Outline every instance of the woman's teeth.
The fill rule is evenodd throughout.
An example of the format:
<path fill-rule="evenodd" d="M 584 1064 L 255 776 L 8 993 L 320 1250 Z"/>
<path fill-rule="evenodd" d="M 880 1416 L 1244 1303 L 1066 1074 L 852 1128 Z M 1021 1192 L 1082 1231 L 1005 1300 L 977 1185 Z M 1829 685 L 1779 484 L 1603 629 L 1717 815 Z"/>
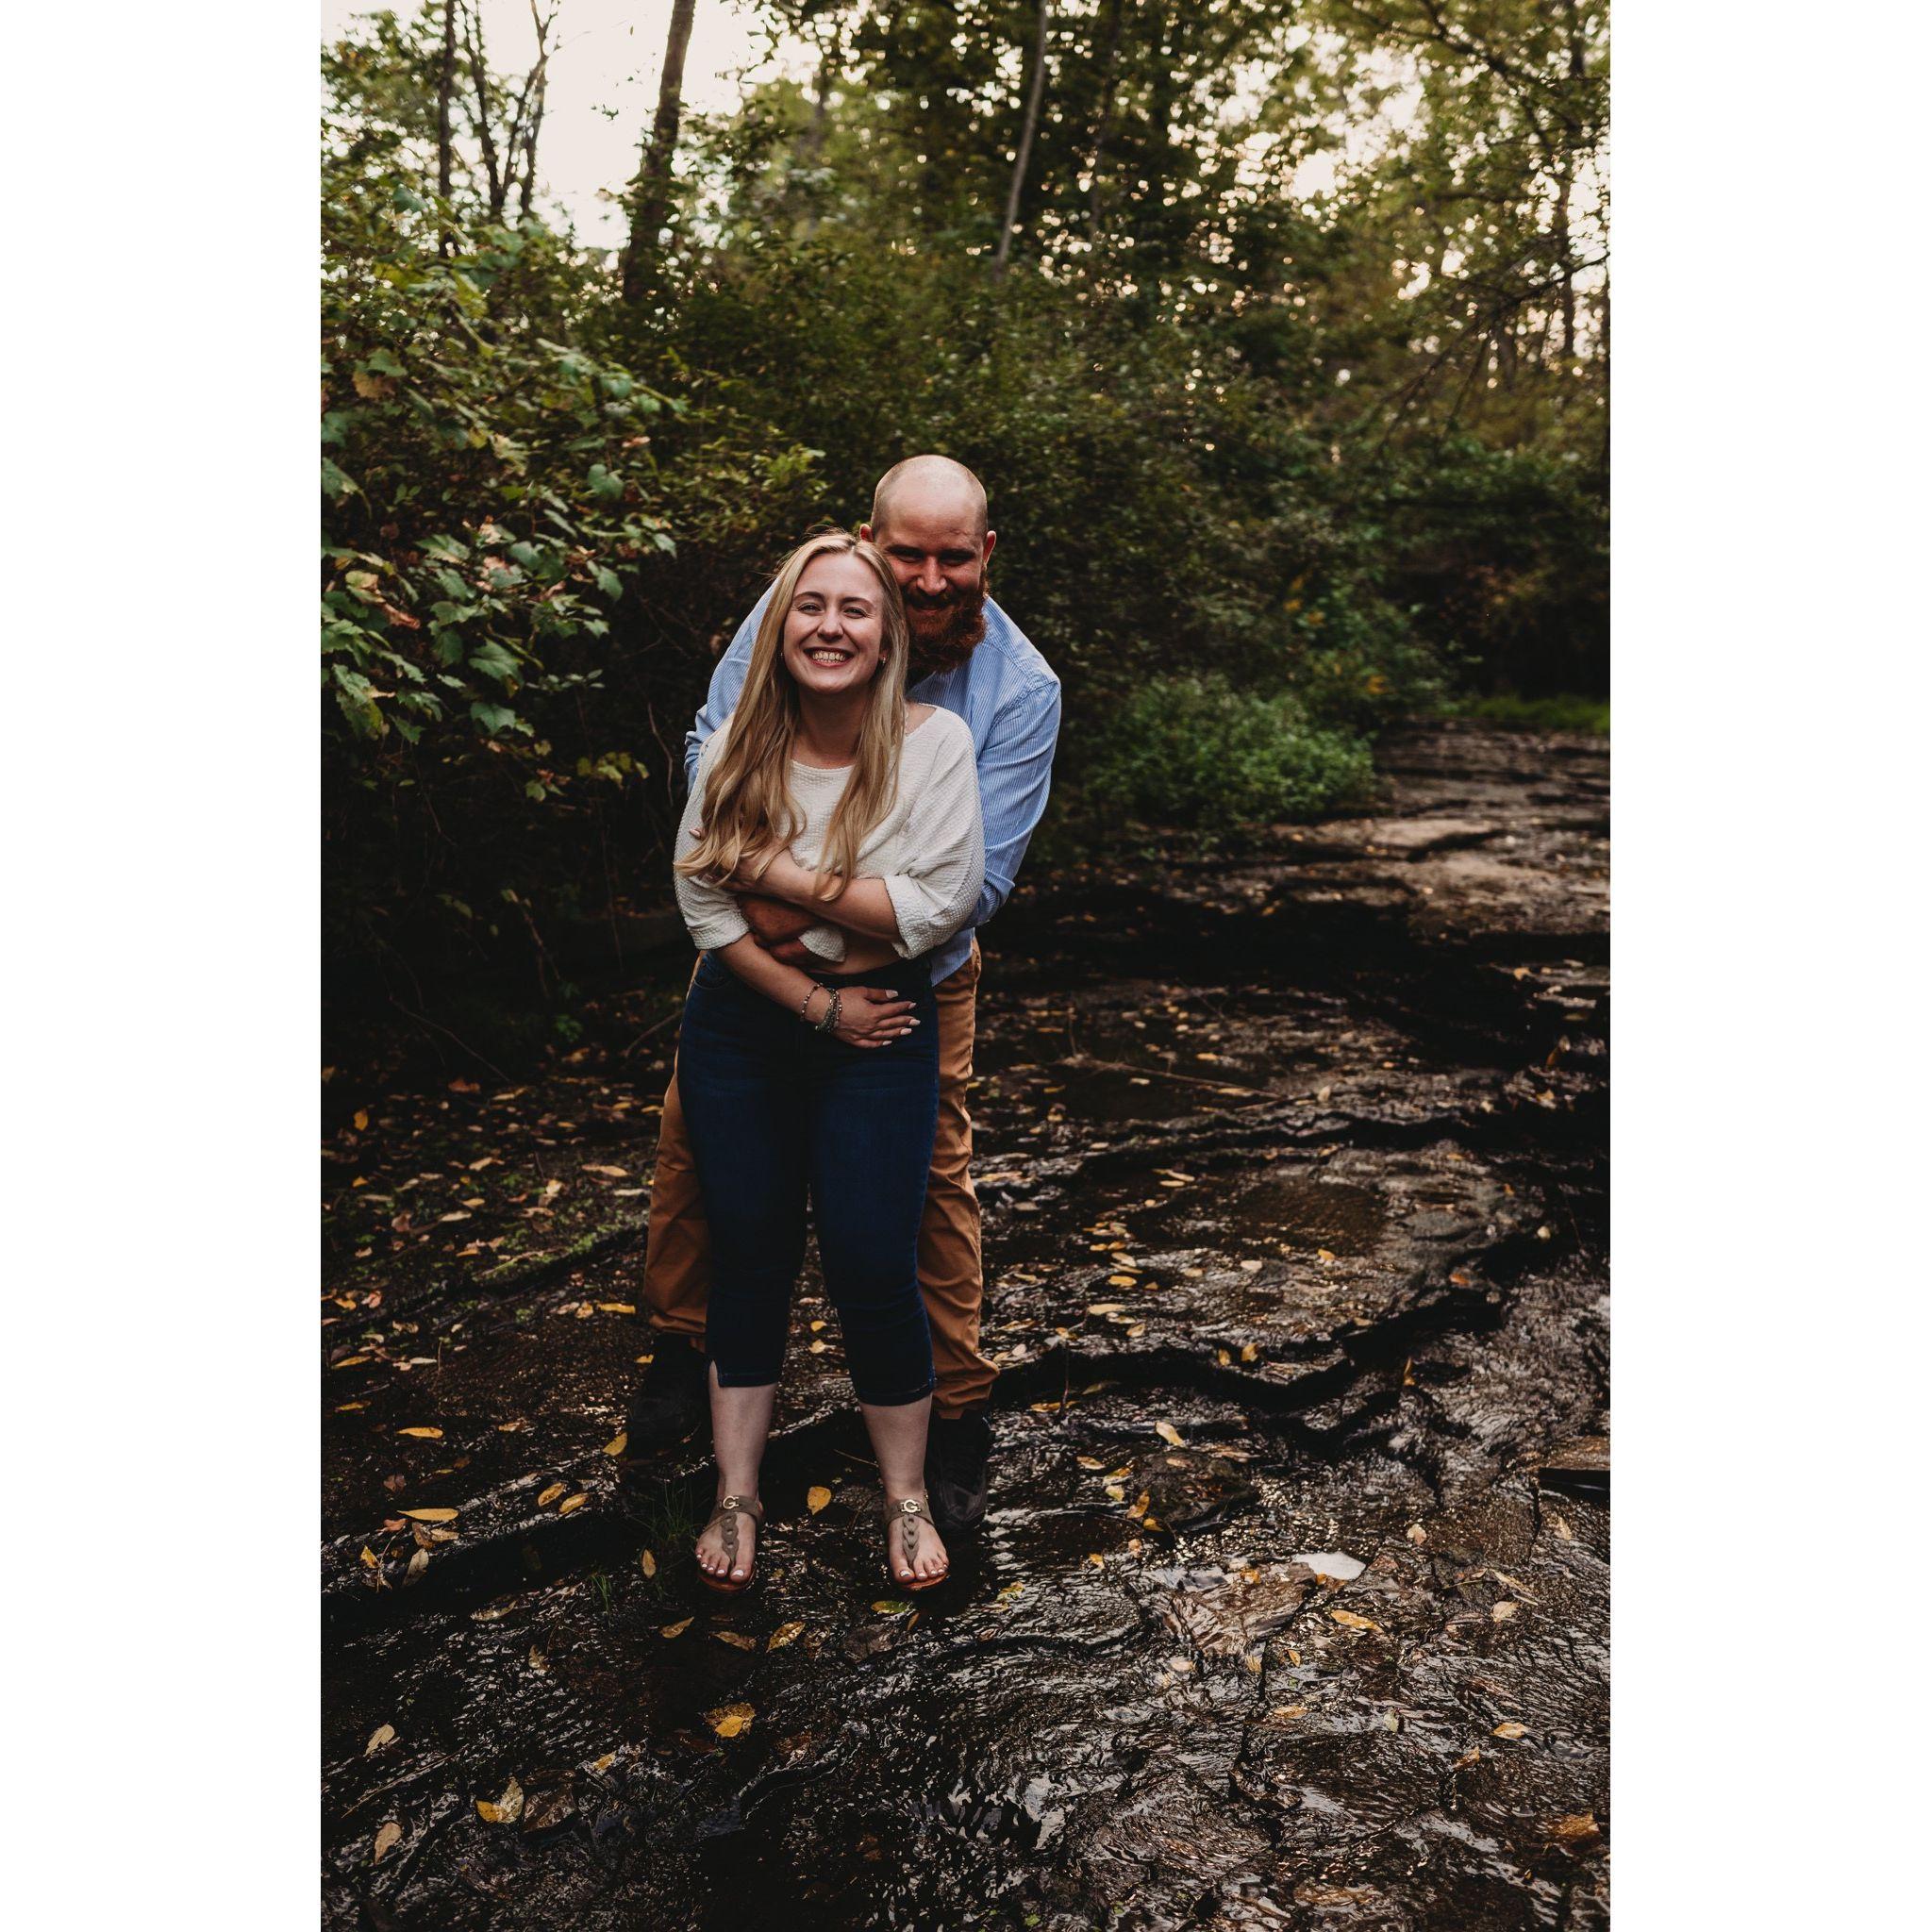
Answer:
<path fill-rule="evenodd" d="M 849 652 L 825 649 L 815 649 L 807 653 L 813 662 L 828 666 L 836 666 L 849 660 L 853 654 Z"/>

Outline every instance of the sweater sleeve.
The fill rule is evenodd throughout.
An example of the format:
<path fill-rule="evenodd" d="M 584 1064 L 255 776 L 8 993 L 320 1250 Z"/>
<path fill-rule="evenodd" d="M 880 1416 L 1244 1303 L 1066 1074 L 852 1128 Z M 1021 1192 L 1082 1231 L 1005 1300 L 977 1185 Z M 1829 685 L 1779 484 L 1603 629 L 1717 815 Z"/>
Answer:
<path fill-rule="evenodd" d="M 916 791 L 903 836 L 907 858 L 900 871 L 882 877 L 900 928 L 893 949 L 903 958 L 912 958 L 943 943 L 968 924 L 978 901 L 985 877 L 984 835 L 972 735 L 962 721 L 942 709 L 927 720 L 920 731 L 939 733 L 929 769 L 912 779 Z"/>
<path fill-rule="evenodd" d="M 673 872 L 678 907 L 696 947 L 701 951 L 716 950 L 748 935 L 750 926 L 732 894 L 717 886 L 700 881 L 685 874 Z M 703 803 L 708 775 L 726 737 L 720 729 L 707 739 L 701 751 L 675 844 L 675 857 L 680 859 L 695 848 L 698 827 L 703 824 Z"/>

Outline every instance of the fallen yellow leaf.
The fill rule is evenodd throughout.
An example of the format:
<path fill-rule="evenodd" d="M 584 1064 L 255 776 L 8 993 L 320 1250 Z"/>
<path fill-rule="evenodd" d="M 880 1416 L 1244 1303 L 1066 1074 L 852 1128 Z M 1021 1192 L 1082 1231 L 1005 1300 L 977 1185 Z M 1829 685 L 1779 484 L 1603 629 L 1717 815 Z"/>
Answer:
<path fill-rule="evenodd" d="M 365 1756 L 373 1755 L 385 1745 L 394 1740 L 397 1734 L 392 1724 L 384 1724 L 373 1733 L 365 1747 Z"/>
<path fill-rule="evenodd" d="M 444 1432 L 439 1427 L 423 1425 L 403 1427 L 398 1430 L 399 1434 L 408 1437 L 433 1440 L 441 1440 Z"/>
<path fill-rule="evenodd" d="M 547 1507 L 567 1491 L 568 1484 L 558 1481 L 547 1485 L 537 1496 L 537 1507 Z"/>
<path fill-rule="evenodd" d="M 666 1639 L 674 1639 L 682 1634 L 690 1625 L 693 1620 L 691 1616 L 680 1621 L 660 1627 L 660 1636 Z"/>
<path fill-rule="evenodd" d="M 771 1633 L 766 1645 L 768 1651 L 787 1646 L 795 1641 L 806 1629 L 804 1622 L 789 1622 L 781 1625 Z"/>
<path fill-rule="evenodd" d="M 485 1824 L 516 1824 L 524 1811 L 525 1794 L 517 1779 L 512 1774 L 501 1798 L 493 1803 L 482 1800 L 475 1802 L 478 1814 Z"/>
<path fill-rule="evenodd" d="M 1175 1447 L 1184 1446 L 1184 1440 L 1177 1429 L 1170 1423 L 1163 1421 L 1156 1424 L 1156 1432 L 1164 1441 Z"/>
<path fill-rule="evenodd" d="M 1497 1724 L 1491 1735 L 1507 1740 L 1520 1739 L 1527 1735 L 1527 1727 L 1520 1723 L 1509 1721 Z"/>
<path fill-rule="evenodd" d="M 637 1311 L 634 1304 L 623 1302 L 602 1302 L 595 1304 L 597 1311 L 625 1315 L 634 1315 Z"/>
<path fill-rule="evenodd" d="M 370 1117 L 366 1109 L 358 1109 L 353 1116 L 353 1124 L 358 1131 L 365 1131 L 370 1124 Z M 400 1826 L 396 1826 L 397 1834 L 400 1835 Z"/>
<path fill-rule="evenodd" d="M 1491 1614 L 1493 1622 L 1502 1623 L 1515 1618 L 1520 1606 L 1512 1601 L 1503 1600 L 1492 1605 Z"/>
<path fill-rule="evenodd" d="M 1573 1814 L 1557 1819 L 1549 1827 L 1548 1836 L 1555 1840 L 1568 1842 L 1597 1837 L 1600 1833 L 1600 1828 L 1592 1814 Z"/>
<path fill-rule="evenodd" d="M 604 1452 L 607 1456 L 619 1457 L 624 1455 L 627 1446 L 627 1432 L 621 1432 L 604 1446 Z"/>
<path fill-rule="evenodd" d="M 558 1505 L 558 1513 L 561 1515 L 569 1513 L 584 1505 L 588 1500 L 588 1495 L 582 1491 L 568 1498 Z"/>
<path fill-rule="evenodd" d="M 1150 1503 L 1150 1493 L 1143 1490 L 1126 1513 L 1132 1518 L 1139 1519 L 1146 1517 Z"/>
<path fill-rule="evenodd" d="M 809 1512 L 815 1514 L 824 1509 L 832 1500 L 832 1492 L 829 1488 L 823 1486 L 812 1486 L 808 1491 L 807 1500 Z"/>
<path fill-rule="evenodd" d="M 1107 1277 L 1107 1285 L 1118 1288 L 1131 1288 L 1139 1285 L 1136 1275 L 1122 1274 L 1115 1274 Z"/>
<path fill-rule="evenodd" d="M 398 1512 L 407 1518 L 426 1523 L 447 1523 L 456 1520 L 459 1511 L 453 1507 L 424 1507 L 425 1508 L 406 1509 Z"/>
<path fill-rule="evenodd" d="M 394 1821 L 388 1821 L 381 1825 L 375 1834 L 372 1862 L 378 1862 L 401 1840 L 403 1833 L 401 1824 Z"/>
<path fill-rule="evenodd" d="M 647 1578 L 653 1578 L 657 1575 L 658 1564 L 654 1553 L 647 1548 L 641 1552 L 640 1564 L 643 1575 Z"/>
<path fill-rule="evenodd" d="M 1338 1607 L 1330 1611 L 1332 1619 L 1338 1624 L 1349 1628 L 1375 1631 L 1379 1632 L 1381 1627 L 1372 1620 L 1353 1612 Z"/>
<path fill-rule="evenodd" d="M 713 1637 L 718 1641 L 733 1647 L 748 1651 L 758 1648 L 756 1639 L 742 1632 L 725 1629 L 719 1629 L 712 1632 Z"/>
<path fill-rule="evenodd" d="M 707 1714 L 707 1721 L 714 1731 L 722 1738 L 729 1739 L 738 1736 L 751 1724 L 755 1716 L 754 1707 L 747 1703 L 740 1703 L 720 1707 Z"/>

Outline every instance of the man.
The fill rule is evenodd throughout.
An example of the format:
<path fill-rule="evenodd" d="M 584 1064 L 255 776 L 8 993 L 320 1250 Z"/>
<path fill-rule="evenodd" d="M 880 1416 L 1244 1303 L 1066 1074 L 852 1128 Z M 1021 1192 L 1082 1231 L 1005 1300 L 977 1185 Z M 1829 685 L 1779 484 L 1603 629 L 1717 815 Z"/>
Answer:
<path fill-rule="evenodd" d="M 870 522 L 858 532 L 885 552 L 904 594 L 909 633 L 908 696 L 957 712 L 973 731 L 984 824 L 986 881 L 971 924 L 934 957 L 941 1061 L 939 1122 L 920 1241 L 920 1281 L 932 1333 L 936 1383 L 926 1466 L 928 1497 L 942 1536 L 971 1534 L 984 1515 L 990 1429 L 986 1406 L 996 1373 L 978 1348 L 983 1289 L 978 1212 L 970 1172 L 971 1123 L 967 1108 L 980 955 L 974 931 L 1005 904 L 1045 806 L 1060 716 L 1059 680 L 988 592 L 988 565 L 995 545 L 983 487 L 969 469 L 931 454 L 897 463 L 876 485 Z M 632 1454 L 683 1439 L 707 1416 L 708 1400 L 703 1343 L 709 1273 L 708 1240 L 675 1074 L 664 1101 L 647 1241 L 643 1297 L 655 1336 L 654 1358 L 631 1407 L 626 1431 Z M 706 703 L 685 742 L 688 782 L 703 744 L 735 706 L 770 590 L 744 621 L 713 675 Z M 824 914 L 749 893 L 740 898 L 758 942 L 792 964 L 810 961 L 797 936 Z"/>

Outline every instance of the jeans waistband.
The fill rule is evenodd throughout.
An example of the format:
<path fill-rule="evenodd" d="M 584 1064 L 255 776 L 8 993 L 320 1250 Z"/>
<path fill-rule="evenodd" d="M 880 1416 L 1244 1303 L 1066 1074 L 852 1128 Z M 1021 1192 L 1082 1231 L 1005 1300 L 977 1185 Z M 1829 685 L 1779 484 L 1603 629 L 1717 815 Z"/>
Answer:
<path fill-rule="evenodd" d="M 908 959 L 897 959 L 876 968 L 856 973 L 833 973 L 815 966 L 806 969 L 819 984 L 832 990 L 860 987 L 889 988 L 908 997 L 931 991 L 933 955 L 929 952 Z"/>

